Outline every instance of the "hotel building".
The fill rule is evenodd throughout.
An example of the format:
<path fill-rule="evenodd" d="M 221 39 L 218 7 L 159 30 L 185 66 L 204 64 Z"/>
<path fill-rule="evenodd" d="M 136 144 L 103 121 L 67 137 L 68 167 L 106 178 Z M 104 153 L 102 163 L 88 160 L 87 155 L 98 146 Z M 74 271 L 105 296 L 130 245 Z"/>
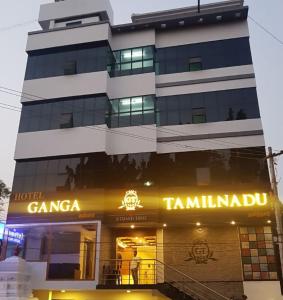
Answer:
<path fill-rule="evenodd" d="M 227 299 L 247 294 L 250 299 L 267 299 L 267 295 L 281 296 L 278 246 L 275 242 L 274 218 L 264 140 L 247 24 L 248 8 L 241 0 L 228 1 L 194 7 L 132 15 L 132 23 L 114 25 L 112 9 L 109 0 L 58 0 L 41 6 L 39 17 L 41 30 L 29 33 L 26 50 L 28 57 L 22 97 L 22 111 L 15 153 L 16 166 L 13 187 L 3 245 L 2 258 L 12 256 L 16 245 L 31 268 L 33 293 L 41 300 L 63 299 L 182 299 Z M 133 282 L 134 264 L 139 265 L 137 282 Z"/>

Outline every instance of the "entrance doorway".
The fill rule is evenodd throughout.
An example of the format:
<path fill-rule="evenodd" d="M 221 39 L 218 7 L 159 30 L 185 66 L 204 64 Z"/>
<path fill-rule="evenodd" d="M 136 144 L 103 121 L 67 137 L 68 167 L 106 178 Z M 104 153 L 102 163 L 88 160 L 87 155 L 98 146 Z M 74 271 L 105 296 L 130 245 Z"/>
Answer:
<path fill-rule="evenodd" d="M 156 240 L 156 236 L 132 236 L 130 237 L 124 236 L 116 238 L 116 256 L 118 268 L 119 280 L 119 284 L 134 284 L 133 275 L 133 268 L 138 265 L 137 272 L 137 284 L 156 284 L 156 253 L 157 249 Z"/>

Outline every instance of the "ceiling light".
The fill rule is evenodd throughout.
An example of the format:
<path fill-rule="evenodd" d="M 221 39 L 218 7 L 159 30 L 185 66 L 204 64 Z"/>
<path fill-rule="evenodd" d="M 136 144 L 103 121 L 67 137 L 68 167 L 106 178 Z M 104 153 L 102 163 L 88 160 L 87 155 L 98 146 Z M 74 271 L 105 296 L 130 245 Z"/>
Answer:
<path fill-rule="evenodd" d="M 130 227 L 132 228 L 130 229 L 134 229 L 135 227 L 136 226 L 132 224 Z"/>
<path fill-rule="evenodd" d="M 205 20 L 203 18 L 199 18 L 198 22 L 201 23 Z"/>
<path fill-rule="evenodd" d="M 164 222 L 163 227 L 167 227 L 167 224 L 165 223 Z"/>
<path fill-rule="evenodd" d="M 131 291 L 129 290 L 125 291 L 128 293 L 131 293 Z"/>
<path fill-rule="evenodd" d="M 143 184 L 148 187 L 152 186 L 153 183 L 151 181 L 147 181 Z"/>
<path fill-rule="evenodd" d="M 223 17 L 221 15 L 217 15 L 219 16 L 216 16 L 216 20 L 221 21 Z"/>
<path fill-rule="evenodd" d="M 202 223 L 198 222 L 197 221 L 196 226 L 201 226 L 201 224 Z"/>
<path fill-rule="evenodd" d="M 65 293 L 66 291 L 65 290 L 61 290 L 61 293 Z"/>
<path fill-rule="evenodd" d="M 267 223 L 270 224 L 273 222 L 270 220 L 268 220 Z"/>
<path fill-rule="evenodd" d="M 179 21 L 179 25 L 182 26 L 184 26 L 185 22 L 183 21 Z"/>
<path fill-rule="evenodd" d="M 162 25 L 161 23 L 161 28 L 164 28 L 162 29 L 166 28 L 166 24 L 164 22 Z"/>
<path fill-rule="evenodd" d="M 235 221 L 231 221 L 230 224 L 232 225 L 236 225 L 236 222 Z"/>

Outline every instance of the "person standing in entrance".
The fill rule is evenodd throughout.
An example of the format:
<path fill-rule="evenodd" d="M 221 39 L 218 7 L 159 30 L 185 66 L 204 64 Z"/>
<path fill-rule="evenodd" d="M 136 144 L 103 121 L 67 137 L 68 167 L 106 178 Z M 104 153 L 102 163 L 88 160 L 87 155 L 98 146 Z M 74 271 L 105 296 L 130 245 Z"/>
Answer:
<path fill-rule="evenodd" d="M 137 256 L 137 250 L 134 250 L 134 256 L 131 261 L 130 266 L 130 268 L 132 276 L 134 283 L 134 284 L 138 284 L 138 273 L 141 259 Z"/>

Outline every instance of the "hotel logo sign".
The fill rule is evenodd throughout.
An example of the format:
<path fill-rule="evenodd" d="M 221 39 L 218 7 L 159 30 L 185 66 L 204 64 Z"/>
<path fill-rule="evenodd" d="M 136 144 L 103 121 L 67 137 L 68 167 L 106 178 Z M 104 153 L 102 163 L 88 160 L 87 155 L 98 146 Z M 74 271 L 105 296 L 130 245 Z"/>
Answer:
<path fill-rule="evenodd" d="M 138 196 L 136 191 L 132 190 L 130 190 L 126 192 L 123 200 L 122 201 L 122 205 L 118 208 L 121 209 L 126 209 L 126 211 L 134 211 L 138 208 L 143 208 L 142 204 L 141 206 L 140 204 L 140 200 Z"/>
<path fill-rule="evenodd" d="M 213 257 L 214 253 L 210 249 L 208 243 L 206 240 L 196 240 L 198 241 L 194 241 L 191 251 L 189 253 L 189 257 L 184 261 L 190 261 L 194 260 L 196 264 L 207 264 L 209 260 L 216 261 L 218 260 Z"/>

